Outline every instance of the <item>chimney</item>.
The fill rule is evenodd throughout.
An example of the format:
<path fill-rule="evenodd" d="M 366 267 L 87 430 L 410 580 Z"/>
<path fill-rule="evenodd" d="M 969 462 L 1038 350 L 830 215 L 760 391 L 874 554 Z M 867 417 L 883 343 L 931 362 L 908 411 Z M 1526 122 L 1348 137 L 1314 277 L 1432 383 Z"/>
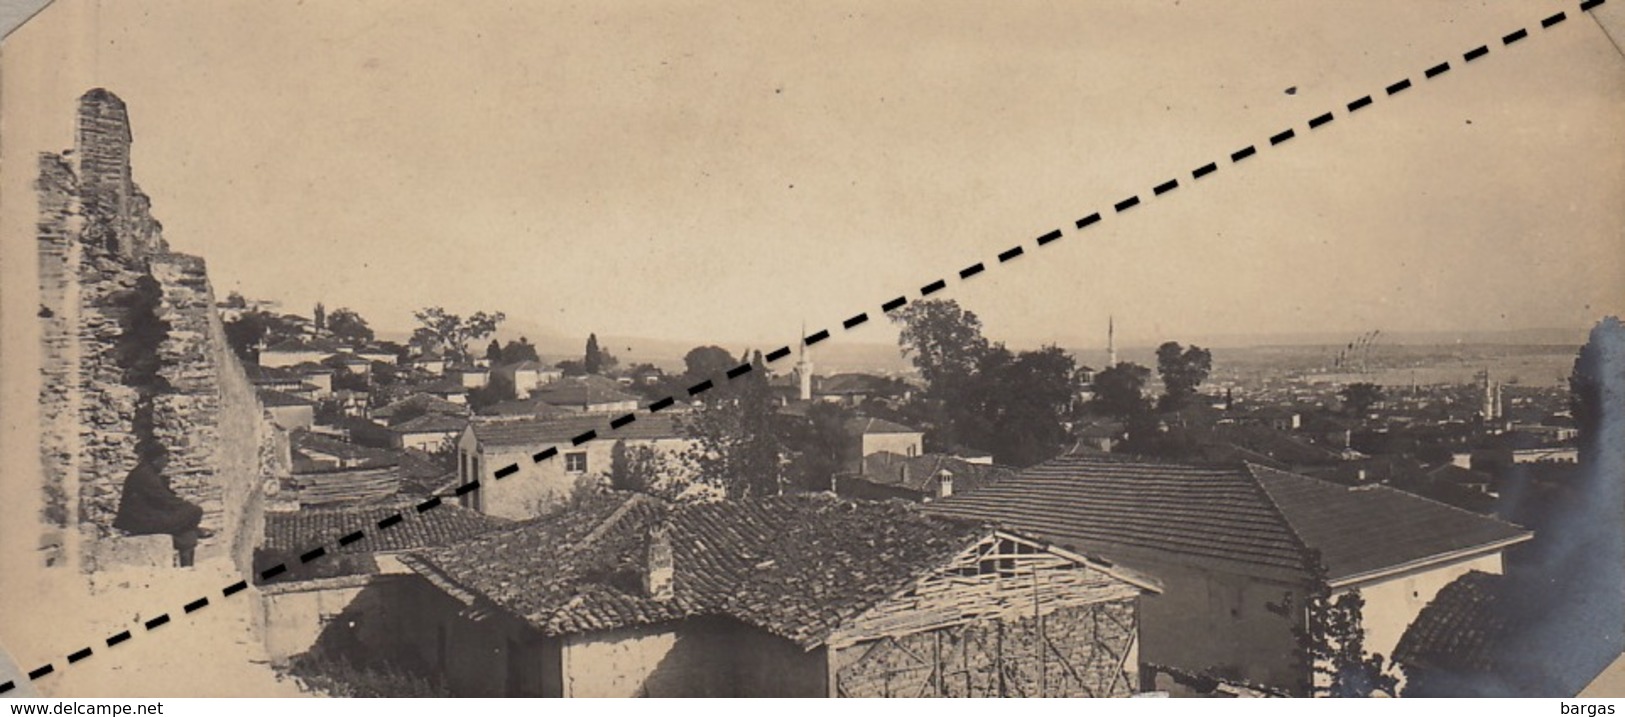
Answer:
<path fill-rule="evenodd" d="M 674 595 L 674 561 L 672 548 L 669 536 L 669 524 L 662 524 L 650 529 L 644 555 L 643 587 L 646 597 L 661 602 L 670 600 Z"/>
<path fill-rule="evenodd" d="M 952 496 L 954 488 L 953 483 L 953 475 L 948 470 L 944 469 L 938 472 L 938 497 L 943 498 Z"/>

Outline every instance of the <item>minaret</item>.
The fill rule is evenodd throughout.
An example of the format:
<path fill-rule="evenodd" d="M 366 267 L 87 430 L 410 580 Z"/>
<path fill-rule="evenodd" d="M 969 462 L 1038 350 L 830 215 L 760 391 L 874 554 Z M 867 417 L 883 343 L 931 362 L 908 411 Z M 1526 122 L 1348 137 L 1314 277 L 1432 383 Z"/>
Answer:
<path fill-rule="evenodd" d="M 1114 326 L 1114 317 L 1109 315 L 1108 322 L 1108 358 L 1106 368 L 1111 368 L 1119 364 L 1115 347 Z"/>
<path fill-rule="evenodd" d="M 810 401 L 812 397 L 812 378 L 813 366 L 805 338 L 805 328 L 803 324 L 802 329 L 803 342 L 802 340 L 798 354 L 798 361 L 794 368 L 799 384 L 799 398 L 803 401 Z"/>

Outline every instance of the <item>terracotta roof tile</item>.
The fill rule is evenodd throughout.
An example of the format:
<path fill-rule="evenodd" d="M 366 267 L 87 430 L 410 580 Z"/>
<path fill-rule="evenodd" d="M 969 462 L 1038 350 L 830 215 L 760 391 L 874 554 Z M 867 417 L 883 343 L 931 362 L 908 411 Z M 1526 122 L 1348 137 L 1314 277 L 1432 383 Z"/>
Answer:
<path fill-rule="evenodd" d="M 683 437 L 678 420 L 669 414 L 640 414 L 635 421 L 613 431 L 609 429 L 610 416 L 591 414 L 576 414 L 564 417 L 477 418 L 471 425 L 480 444 L 490 446 L 541 446 L 565 443 L 589 430 L 595 430 L 605 437 L 652 440 Z"/>
<path fill-rule="evenodd" d="M 419 513 L 407 504 L 358 508 L 321 508 L 282 513 L 268 512 L 265 518 L 265 550 L 284 553 L 305 551 L 315 546 L 324 546 L 329 553 L 367 553 L 400 551 L 446 545 L 494 530 L 512 526 L 512 521 L 490 516 L 452 504 L 444 504 L 434 510 Z M 337 546 L 336 540 L 358 528 L 367 528 L 362 539 L 345 546 Z M 399 512 L 405 519 L 387 530 L 376 529 L 377 522 Z"/>
<path fill-rule="evenodd" d="M 477 593 L 553 635 L 647 624 L 696 615 L 725 614 L 806 646 L 816 645 L 846 618 L 880 601 L 929 568 L 943 563 L 991 530 L 977 522 L 924 515 L 900 503 L 850 502 L 823 495 L 804 495 L 726 502 L 672 505 L 643 495 L 608 494 L 572 511 L 442 549 L 416 552 L 403 560 L 433 581 L 447 581 L 458 589 Z M 674 596 L 664 603 L 643 596 L 638 569 L 651 527 L 666 525 L 674 556 Z"/>
<path fill-rule="evenodd" d="M 1290 579 L 1305 576 L 1306 549 L 1319 550 L 1333 582 L 1466 550 L 1483 549 L 1528 538 L 1530 534 L 1512 525 L 1388 488 L 1350 488 L 1255 465 L 1240 467 L 1199 466 L 1104 455 L 1066 455 L 968 495 L 958 495 L 927 504 L 925 510 L 955 516 L 992 520 L 1063 545 L 1129 562 L 1169 562 L 1200 565 L 1218 563 L 1248 574 Z"/>
<path fill-rule="evenodd" d="M 1394 661 L 1413 667 L 1454 672 L 1483 673 L 1492 672 L 1501 666 L 1497 658 L 1498 648 L 1507 634 L 1509 616 L 1504 604 L 1505 576 L 1471 570 L 1442 588 L 1405 631 L 1394 650 Z"/>

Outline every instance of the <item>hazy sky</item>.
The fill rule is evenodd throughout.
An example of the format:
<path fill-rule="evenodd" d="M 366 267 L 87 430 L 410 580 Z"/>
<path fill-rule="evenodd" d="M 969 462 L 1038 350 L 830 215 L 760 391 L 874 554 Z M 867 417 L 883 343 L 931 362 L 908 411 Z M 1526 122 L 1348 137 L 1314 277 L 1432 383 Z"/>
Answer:
<path fill-rule="evenodd" d="M 12 151 L 70 147 L 72 100 L 91 86 L 107 86 L 130 104 L 136 174 L 176 250 L 205 256 L 217 291 L 277 299 L 304 313 L 314 301 L 354 307 L 382 328 L 408 328 L 416 306 L 496 310 L 549 331 L 725 341 L 790 341 L 802 320 L 817 329 L 1058 226 L 1068 238 L 951 290 L 1000 338 L 1100 342 L 1110 313 L 1125 344 L 1225 333 L 1579 327 L 1625 306 L 1625 59 L 1573 2 L 913 2 L 848 3 L 162 2 L 63 0 L 13 36 L 5 48 L 6 104 L 30 103 L 34 121 L 3 127 Z M 1186 187 L 1078 235 L 1070 221 L 1179 174 Z M 1192 185 L 1189 170 L 1292 125 L 1300 138 Z M 1307 119 L 1409 75 L 1419 87 L 1309 133 Z M 1611 2 L 1598 11 L 1620 36 L 1625 8 Z M 1496 38 L 1529 25 L 1535 36 L 1506 50 Z M 1421 70 L 1448 58 L 1458 70 L 1425 82 Z M 1464 67 L 1459 54 L 1488 41 L 1494 52 Z M 1537 21 L 1562 8 L 1572 20 L 1542 32 Z M 883 326 L 852 339 L 890 341 Z"/>

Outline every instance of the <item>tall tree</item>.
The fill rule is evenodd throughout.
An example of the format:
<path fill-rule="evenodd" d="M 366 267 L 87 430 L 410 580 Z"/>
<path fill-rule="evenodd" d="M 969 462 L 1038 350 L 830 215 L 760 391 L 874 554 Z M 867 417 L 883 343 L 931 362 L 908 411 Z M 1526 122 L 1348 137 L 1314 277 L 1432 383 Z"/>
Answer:
<path fill-rule="evenodd" d="M 1582 447 L 1612 446 L 1617 448 L 1625 443 L 1625 413 L 1618 409 L 1625 404 L 1625 361 L 1618 360 L 1625 355 L 1625 323 L 1614 317 L 1607 317 L 1593 328 L 1588 341 L 1577 355 L 1569 378 L 1571 414 L 1575 422 Z"/>
<path fill-rule="evenodd" d="M 683 453 L 683 460 L 692 470 L 696 482 L 713 486 L 730 499 L 781 494 L 788 486 L 785 447 L 774 425 L 776 410 L 768 387 L 765 367 L 755 370 L 707 393 L 701 408 L 686 417 L 681 429 L 695 444 Z M 754 363 L 760 363 L 759 353 Z"/>
<path fill-rule="evenodd" d="M 504 363 L 503 358 L 502 343 L 498 340 L 493 338 L 487 346 L 485 353 L 485 359 L 493 365 Z"/>
<path fill-rule="evenodd" d="M 1150 405 L 1144 395 L 1145 387 L 1151 373 L 1148 368 L 1132 363 L 1125 362 L 1098 372 L 1095 377 L 1093 385 L 1095 395 L 1091 407 L 1096 412 L 1128 423 L 1149 412 Z"/>
<path fill-rule="evenodd" d="M 319 336 L 324 332 L 327 326 L 326 321 L 326 313 L 324 305 L 318 301 L 313 310 L 313 325 L 316 335 Z"/>
<path fill-rule="evenodd" d="M 588 374 L 600 374 L 604 369 L 603 357 L 595 333 L 588 336 L 583 359 L 583 367 Z"/>
<path fill-rule="evenodd" d="M 982 332 L 982 323 L 974 313 L 963 309 L 954 300 L 929 300 L 911 304 L 890 314 L 891 321 L 902 325 L 898 342 L 905 356 L 910 358 L 934 393 L 951 394 L 960 382 L 973 373 L 990 347 Z"/>
<path fill-rule="evenodd" d="M 1164 384 L 1165 392 L 1161 400 L 1161 409 L 1166 410 L 1178 410 L 1191 405 L 1199 387 L 1211 373 L 1212 360 L 1210 351 L 1193 345 L 1186 348 L 1175 342 L 1166 342 L 1157 349 L 1157 370 Z"/>
<path fill-rule="evenodd" d="M 694 347 L 684 355 L 685 379 L 693 381 L 703 380 L 721 374 L 737 365 L 738 361 L 726 349 L 713 345 Z"/>
<path fill-rule="evenodd" d="M 442 307 L 428 307 L 414 313 L 414 317 L 422 324 L 413 334 L 413 343 L 422 348 L 440 348 L 447 358 L 458 364 L 472 364 L 469 343 L 482 340 L 492 335 L 506 316 L 501 312 L 488 313 L 477 312 L 466 318 L 447 312 Z"/>
<path fill-rule="evenodd" d="M 1345 386 L 1339 393 L 1343 403 L 1345 411 L 1351 415 L 1358 416 L 1365 416 L 1372 407 L 1383 399 L 1383 393 L 1381 387 L 1373 383 L 1365 382 L 1357 382 Z"/>
<path fill-rule="evenodd" d="M 802 491 L 818 491 L 830 489 L 833 475 L 842 469 L 849 441 L 845 428 L 845 421 L 853 416 L 851 411 L 838 403 L 814 402 L 809 405 L 805 417 L 781 415 L 775 417 L 790 467 L 787 478 L 792 486 Z"/>
<path fill-rule="evenodd" d="M 328 332 L 333 338 L 353 344 L 364 344 L 373 341 L 375 335 L 365 319 L 352 309 L 340 307 L 325 316 L 325 325 Z"/>
<path fill-rule="evenodd" d="M 979 447 L 992 452 L 996 461 L 1008 465 L 1029 466 L 1052 458 L 1064 449 L 1069 437 L 1067 429 L 1081 386 L 1077 364 L 1073 357 L 1054 345 L 1012 355 L 1000 345 L 989 352 L 974 382 L 979 385 L 978 418 L 984 439 Z"/>

